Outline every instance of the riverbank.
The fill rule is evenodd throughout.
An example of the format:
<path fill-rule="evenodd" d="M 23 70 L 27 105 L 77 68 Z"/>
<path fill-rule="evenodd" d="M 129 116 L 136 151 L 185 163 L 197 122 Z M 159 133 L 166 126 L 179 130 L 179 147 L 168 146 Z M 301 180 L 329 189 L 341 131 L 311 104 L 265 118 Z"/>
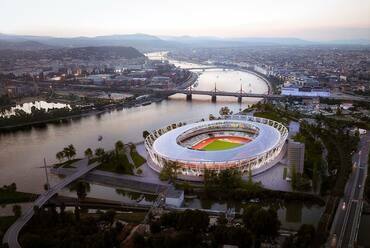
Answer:
<path fill-rule="evenodd" d="M 30 202 L 34 201 L 37 197 L 37 195 L 35 194 L 23 192 L 19 192 L 18 191 L 14 192 L 10 192 L 6 193 L 0 192 L 0 204 L 8 204 L 17 203 Z"/>
<path fill-rule="evenodd" d="M 0 131 L 16 131 L 17 129 L 21 129 L 34 126 L 51 123 L 58 123 L 62 122 L 66 120 L 75 119 L 95 115 L 99 115 L 109 111 L 114 110 L 121 108 L 130 108 L 140 106 L 143 104 L 147 105 L 152 103 L 161 101 L 165 99 L 165 97 L 161 97 L 163 98 L 154 99 L 141 103 L 141 105 L 135 101 L 133 102 L 124 103 L 110 104 L 103 107 L 99 110 L 93 109 L 84 111 L 83 113 L 64 116 L 56 118 L 46 119 L 47 120 L 34 121 L 26 123 L 22 123 L 14 125 L 1 126 Z M 182 89 L 187 88 L 196 82 L 198 77 L 196 73 L 191 72 L 189 77 L 178 87 Z M 34 97 L 26 99 L 33 101 L 44 99 L 41 97 Z M 26 102 L 24 99 L 23 101 L 17 102 L 17 104 L 22 104 Z"/>
<path fill-rule="evenodd" d="M 16 131 L 14 130 L 35 126 L 42 124 L 55 123 L 61 122 L 65 120 L 80 118 L 85 117 L 92 115 L 96 115 L 101 114 L 107 111 L 107 110 L 111 110 L 111 108 L 107 109 L 101 110 L 100 111 L 94 110 L 84 113 L 66 116 L 55 118 L 44 120 L 30 122 L 13 125 L 3 126 L 0 127 L 0 132 L 3 131 Z"/>

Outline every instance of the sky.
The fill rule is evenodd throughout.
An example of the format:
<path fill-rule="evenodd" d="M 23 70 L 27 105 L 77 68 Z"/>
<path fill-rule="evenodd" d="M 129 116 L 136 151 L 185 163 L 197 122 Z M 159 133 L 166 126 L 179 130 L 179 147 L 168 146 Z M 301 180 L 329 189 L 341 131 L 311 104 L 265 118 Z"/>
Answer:
<path fill-rule="evenodd" d="M 0 0 L 0 33 L 36 35 L 48 35 L 61 37 L 90 36 L 116 34 L 141 33 L 156 35 L 162 35 L 179 36 L 184 35 L 201 36 L 236 37 L 294 37 L 316 41 L 321 40 L 370 39 L 370 0 L 223 0 L 83 0 Z"/>

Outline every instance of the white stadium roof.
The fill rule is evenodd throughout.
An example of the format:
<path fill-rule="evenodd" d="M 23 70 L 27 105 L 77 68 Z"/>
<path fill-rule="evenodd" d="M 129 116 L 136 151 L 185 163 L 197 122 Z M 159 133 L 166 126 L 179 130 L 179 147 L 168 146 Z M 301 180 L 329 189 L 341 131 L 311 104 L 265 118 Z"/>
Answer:
<path fill-rule="evenodd" d="M 207 121 L 189 124 L 177 128 L 165 133 L 156 139 L 152 147 L 153 151 L 159 155 L 174 160 L 193 162 L 213 162 L 236 161 L 254 157 L 270 150 L 277 146 L 281 139 L 282 138 L 279 130 L 267 124 L 246 120 L 234 120 L 227 120 Z M 238 147 L 231 149 L 216 151 L 209 151 L 193 150 L 185 147 L 177 143 L 177 138 L 186 131 L 190 131 L 193 129 L 197 129 L 201 126 L 220 124 L 222 127 L 222 123 L 244 123 L 258 128 L 258 135 L 251 141 Z"/>

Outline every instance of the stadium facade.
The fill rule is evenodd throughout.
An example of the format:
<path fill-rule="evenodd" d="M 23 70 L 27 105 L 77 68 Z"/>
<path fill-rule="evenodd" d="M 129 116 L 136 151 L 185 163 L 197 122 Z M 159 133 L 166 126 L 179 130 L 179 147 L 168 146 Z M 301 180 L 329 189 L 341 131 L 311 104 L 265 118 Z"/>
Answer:
<path fill-rule="evenodd" d="M 268 119 L 243 115 L 224 116 L 222 119 L 196 122 L 187 124 L 185 123 L 173 124 L 163 128 L 155 130 L 146 137 L 145 142 L 145 146 L 150 158 L 148 162 L 152 169 L 158 172 L 166 165 L 175 164 L 178 169 L 178 174 L 184 178 L 189 177 L 199 177 L 204 175 L 205 170 L 212 170 L 218 172 L 222 170 L 233 168 L 238 170 L 244 173 L 251 170 L 252 174 L 259 173 L 271 167 L 279 161 L 279 156 L 284 148 L 288 134 L 288 129 L 281 123 Z M 200 146 L 204 143 L 209 143 L 207 140 L 227 143 L 235 140 L 240 143 L 229 148 L 210 150 L 204 149 L 208 146 Z"/>

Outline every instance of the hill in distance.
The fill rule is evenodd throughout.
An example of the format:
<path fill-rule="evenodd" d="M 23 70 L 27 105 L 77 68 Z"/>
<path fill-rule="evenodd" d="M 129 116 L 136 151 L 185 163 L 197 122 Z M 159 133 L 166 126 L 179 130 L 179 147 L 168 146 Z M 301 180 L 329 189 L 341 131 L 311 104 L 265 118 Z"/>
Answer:
<path fill-rule="evenodd" d="M 144 34 L 120 34 L 90 37 L 82 37 L 62 38 L 47 36 L 10 35 L 6 34 L 0 34 L 0 41 L 5 42 L 10 42 L 19 43 L 13 45 L 16 49 L 24 47 L 25 50 L 33 48 L 31 44 L 22 44 L 22 42 L 36 42 L 33 46 L 37 49 L 47 49 L 51 47 L 80 47 L 117 46 L 134 47 L 144 52 L 152 50 L 160 50 L 187 47 L 232 47 L 255 46 L 298 46 L 321 45 L 370 45 L 370 40 L 348 40 L 342 41 L 314 42 L 292 37 L 252 37 L 230 38 L 224 38 L 205 36 L 196 37 L 188 36 L 156 36 Z M 0 49 L 11 49 L 12 45 L 8 43 L 0 43 Z M 38 46 L 36 43 L 40 43 Z"/>
<path fill-rule="evenodd" d="M 42 59 L 59 59 L 63 60 L 64 58 L 80 60 L 84 60 L 88 61 L 92 59 L 94 60 L 117 59 L 132 59 L 137 58 L 144 57 L 144 55 L 136 49 L 132 47 L 103 46 L 98 47 L 87 47 L 47 49 L 39 50 L 0 50 L 0 57 L 5 60 L 13 61 L 15 59 L 37 60 Z"/>

